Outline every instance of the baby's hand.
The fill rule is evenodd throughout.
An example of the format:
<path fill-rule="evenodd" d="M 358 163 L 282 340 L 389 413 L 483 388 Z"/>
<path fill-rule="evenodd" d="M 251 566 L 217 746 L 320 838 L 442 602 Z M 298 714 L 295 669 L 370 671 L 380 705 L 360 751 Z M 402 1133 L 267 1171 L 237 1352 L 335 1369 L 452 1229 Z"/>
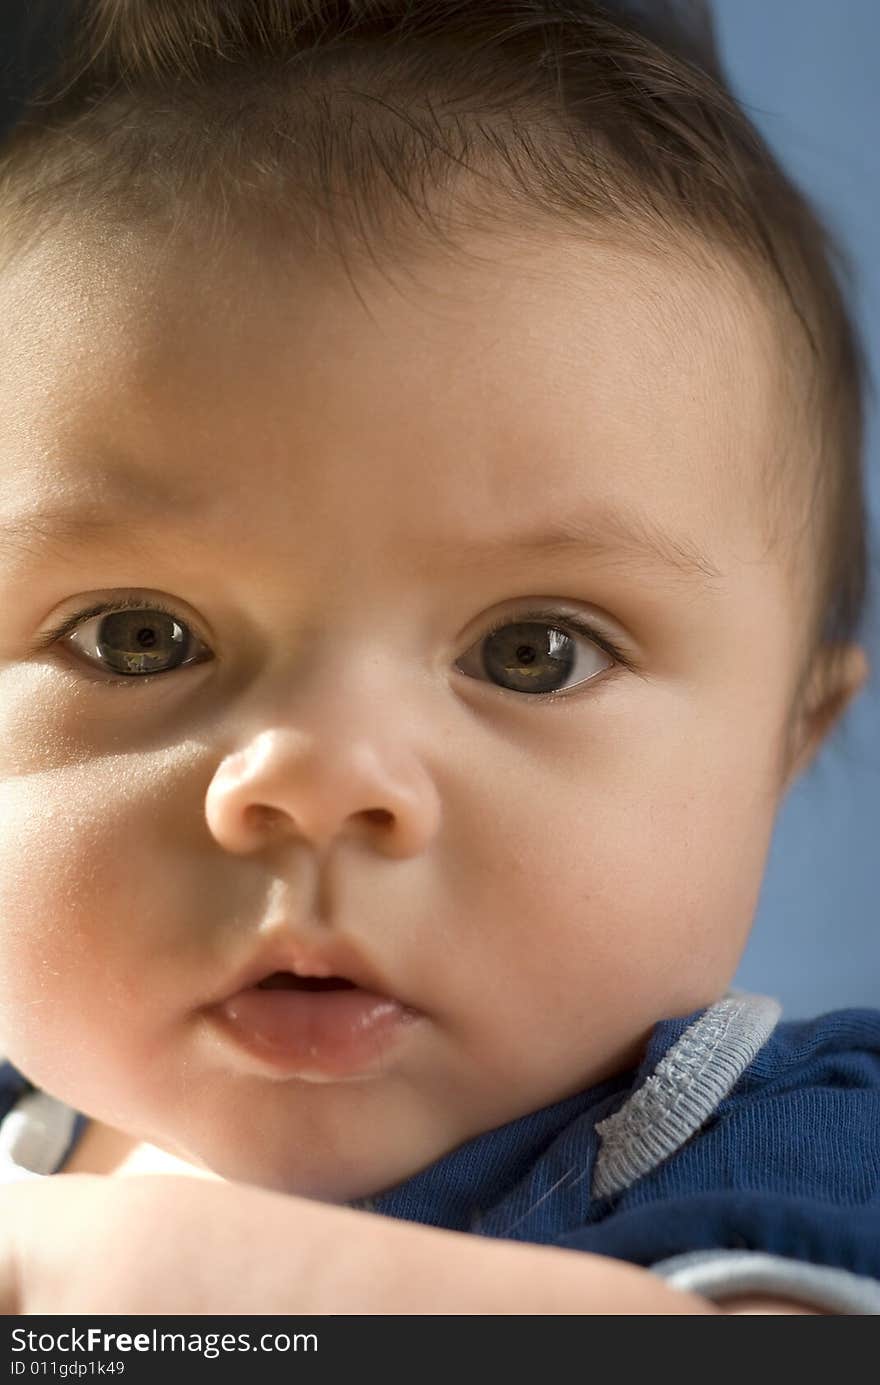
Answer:
<path fill-rule="evenodd" d="M 173 1175 L 114 1178 L 72 1173 L 0 1187 L 0 1311 L 5 1314 L 258 1314 L 297 1311 L 296 1276 L 311 1261 L 309 1228 L 323 1209 L 310 1201 L 230 1183 Z M 303 1237 L 289 1235 L 299 1207 L 303 1214 Z"/>

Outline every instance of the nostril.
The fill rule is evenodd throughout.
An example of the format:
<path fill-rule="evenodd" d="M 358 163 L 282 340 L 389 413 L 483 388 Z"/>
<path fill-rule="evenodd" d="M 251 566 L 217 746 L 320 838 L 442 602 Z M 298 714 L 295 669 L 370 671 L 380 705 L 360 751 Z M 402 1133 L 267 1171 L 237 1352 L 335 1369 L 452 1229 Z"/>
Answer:
<path fill-rule="evenodd" d="M 284 814 L 279 810 L 269 805 L 251 804 L 247 811 L 252 824 L 259 828 L 274 828 L 283 820 Z"/>

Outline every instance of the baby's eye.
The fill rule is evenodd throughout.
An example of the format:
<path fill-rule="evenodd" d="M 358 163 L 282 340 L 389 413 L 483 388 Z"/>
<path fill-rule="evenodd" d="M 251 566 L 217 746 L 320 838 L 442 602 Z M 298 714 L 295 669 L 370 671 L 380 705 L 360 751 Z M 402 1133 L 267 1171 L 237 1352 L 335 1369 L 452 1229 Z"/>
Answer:
<path fill-rule="evenodd" d="M 630 668 L 629 661 L 605 635 L 579 616 L 554 612 L 535 612 L 524 618 L 496 625 L 455 667 L 472 677 L 488 678 L 511 691 L 551 697 L 567 687 L 590 681 L 599 673 L 617 664 Z M 210 651 L 174 612 L 155 602 L 131 599 L 113 604 L 107 601 L 68 618 L 49 640 L 70 643 L 89 664 L 123 677 L 105 682 L 143 682 L 145 677 L 168 672 L 212 657 Z M 574 671 L 583 674 L 571 682 Z M 604 664 L 596 658 L 604 653 Z"/>
<path fill-rule="evenodd" d="M 497 626 L 472 648 L 456 668 L 475 677 L 485 676 L 513 691 L 534 694 L 556 694 L 566 686 L 575 670 L 584 672 L 571 686 L 576 686 L 617 662 L 626 662 L 605 637 L 580 618 L 567 615 L 563 621 L 553 615 L 536 613 L 529 618 Z M 603 653 L 609 662 L 599 664 L 597 656 Z"/>
<path fill-rule="evenodd" d="M 88 616 L 84 613 L 76 619 L 76 626 L 64 638 L 91 663 L 97 664 L 107 672 L 133 677 L 169 672 L 186 664 L 201 661 L 207 651 L 179 618 L 169 611 L 145 603 L 134 609 L 115 609 Z"/>

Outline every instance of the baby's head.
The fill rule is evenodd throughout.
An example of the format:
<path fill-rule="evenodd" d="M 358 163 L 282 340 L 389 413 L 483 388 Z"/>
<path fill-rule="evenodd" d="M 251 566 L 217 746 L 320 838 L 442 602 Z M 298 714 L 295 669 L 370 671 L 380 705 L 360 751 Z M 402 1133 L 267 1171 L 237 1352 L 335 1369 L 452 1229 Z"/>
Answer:
<path fill-rule="evenodd" d="M 818 224 L 713 76 L 589 4 L 353 3 L 93 2 L 73 22 L 83 48 L 2 152 L 2 396 L 0 716 L 0 1048 L 33 1082 L 85 1112 L 230 1177 L 339 1201 L 396 1184 L 467 1139 L 633 1067 L 655 1022 L 712 1003 L 730 984 L 752 923 L 778 808 L 868 674 L 858 642 L 867 568 L 860 463 L 861 360 Z M 254 989 L 261 978 L 323 969 L 386 998 L 383 1004 L 341 987 L 333 998 Z M 349 8 L 362 16 L 341 42 L 333 26 Z M 400 42 L 391 33 L 405 8 L 415 12 Z"/>

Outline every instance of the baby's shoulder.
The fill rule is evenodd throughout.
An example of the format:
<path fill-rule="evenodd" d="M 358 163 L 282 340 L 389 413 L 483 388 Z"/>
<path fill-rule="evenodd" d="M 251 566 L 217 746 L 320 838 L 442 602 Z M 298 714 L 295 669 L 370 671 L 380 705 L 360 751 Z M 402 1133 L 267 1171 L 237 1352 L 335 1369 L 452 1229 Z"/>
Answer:
<path fill-rule="evenodd" d="M 827 1012 L 813 1018 L 780 1022 L 712 1114 L 703 1130 L 756 1167 L 765 1169 L 774 1186 L 783 1191 L 786 1178 L 792 1188 L 832 1199 L 851 1200 L 854 1186 L 880 1200 L 880 1155 L 877 1148 L 877 1133 L 880 1128 L 880 1009 L 850 1008 Z"/>
<path fill-rule="evenodd" d="M 781 1091 L 787 1089 L 831 1088 L 846 1092 L 879 1092 L 880 1088 L 880 1009 L 852 1007 L 830 1011 L 811 1018 L 779 1022 L 740 1078 L 736 1088 L 741 1097 L 755 1091 Z"/>
<path fill-rule="evenodd" d="M 602 1253 L 648 1267 L 684 1288 L 718 1299 L 741 1292 L 762 1292 L 809 1303 L 830 1312 L 880 1312 L 880 1010 L 849 1008 L 802 1020 L 781 1021 L 779 1004 L 766 997 L 737 992 L 686 1021 L 658 1027 L 648 1061 L 612 1112 L 595 1126 L 597 1139 L 590 1203 L 579 1220 L 554 1241 L 559 1246 Z"/>
<path fill-rule="evenodd" d="M 730 1187 L 741 1177 L 750 1188 L 763 1181 L 777 1192 L 849 1197 L 855 1178 L 861 1187 L 869 1175 L 880 1201 L 880 1161 L 875 1150 L 880 1119 L 880 1009 L 844 1008 L 807 1019 L 780 1020 L 781 1008 L 771 997 L 732 991 L 722 1001 L 702 1012 L 666 1045 L 661 1035 L 637 1080 L 616 1111 L 596 1126 L 599 1144 L 593 1183 L 594 1196 L 611 1196 L 651 1178 L 653 1190 L 665 1194 L 715 1185 L 719 1177 Z"/>

